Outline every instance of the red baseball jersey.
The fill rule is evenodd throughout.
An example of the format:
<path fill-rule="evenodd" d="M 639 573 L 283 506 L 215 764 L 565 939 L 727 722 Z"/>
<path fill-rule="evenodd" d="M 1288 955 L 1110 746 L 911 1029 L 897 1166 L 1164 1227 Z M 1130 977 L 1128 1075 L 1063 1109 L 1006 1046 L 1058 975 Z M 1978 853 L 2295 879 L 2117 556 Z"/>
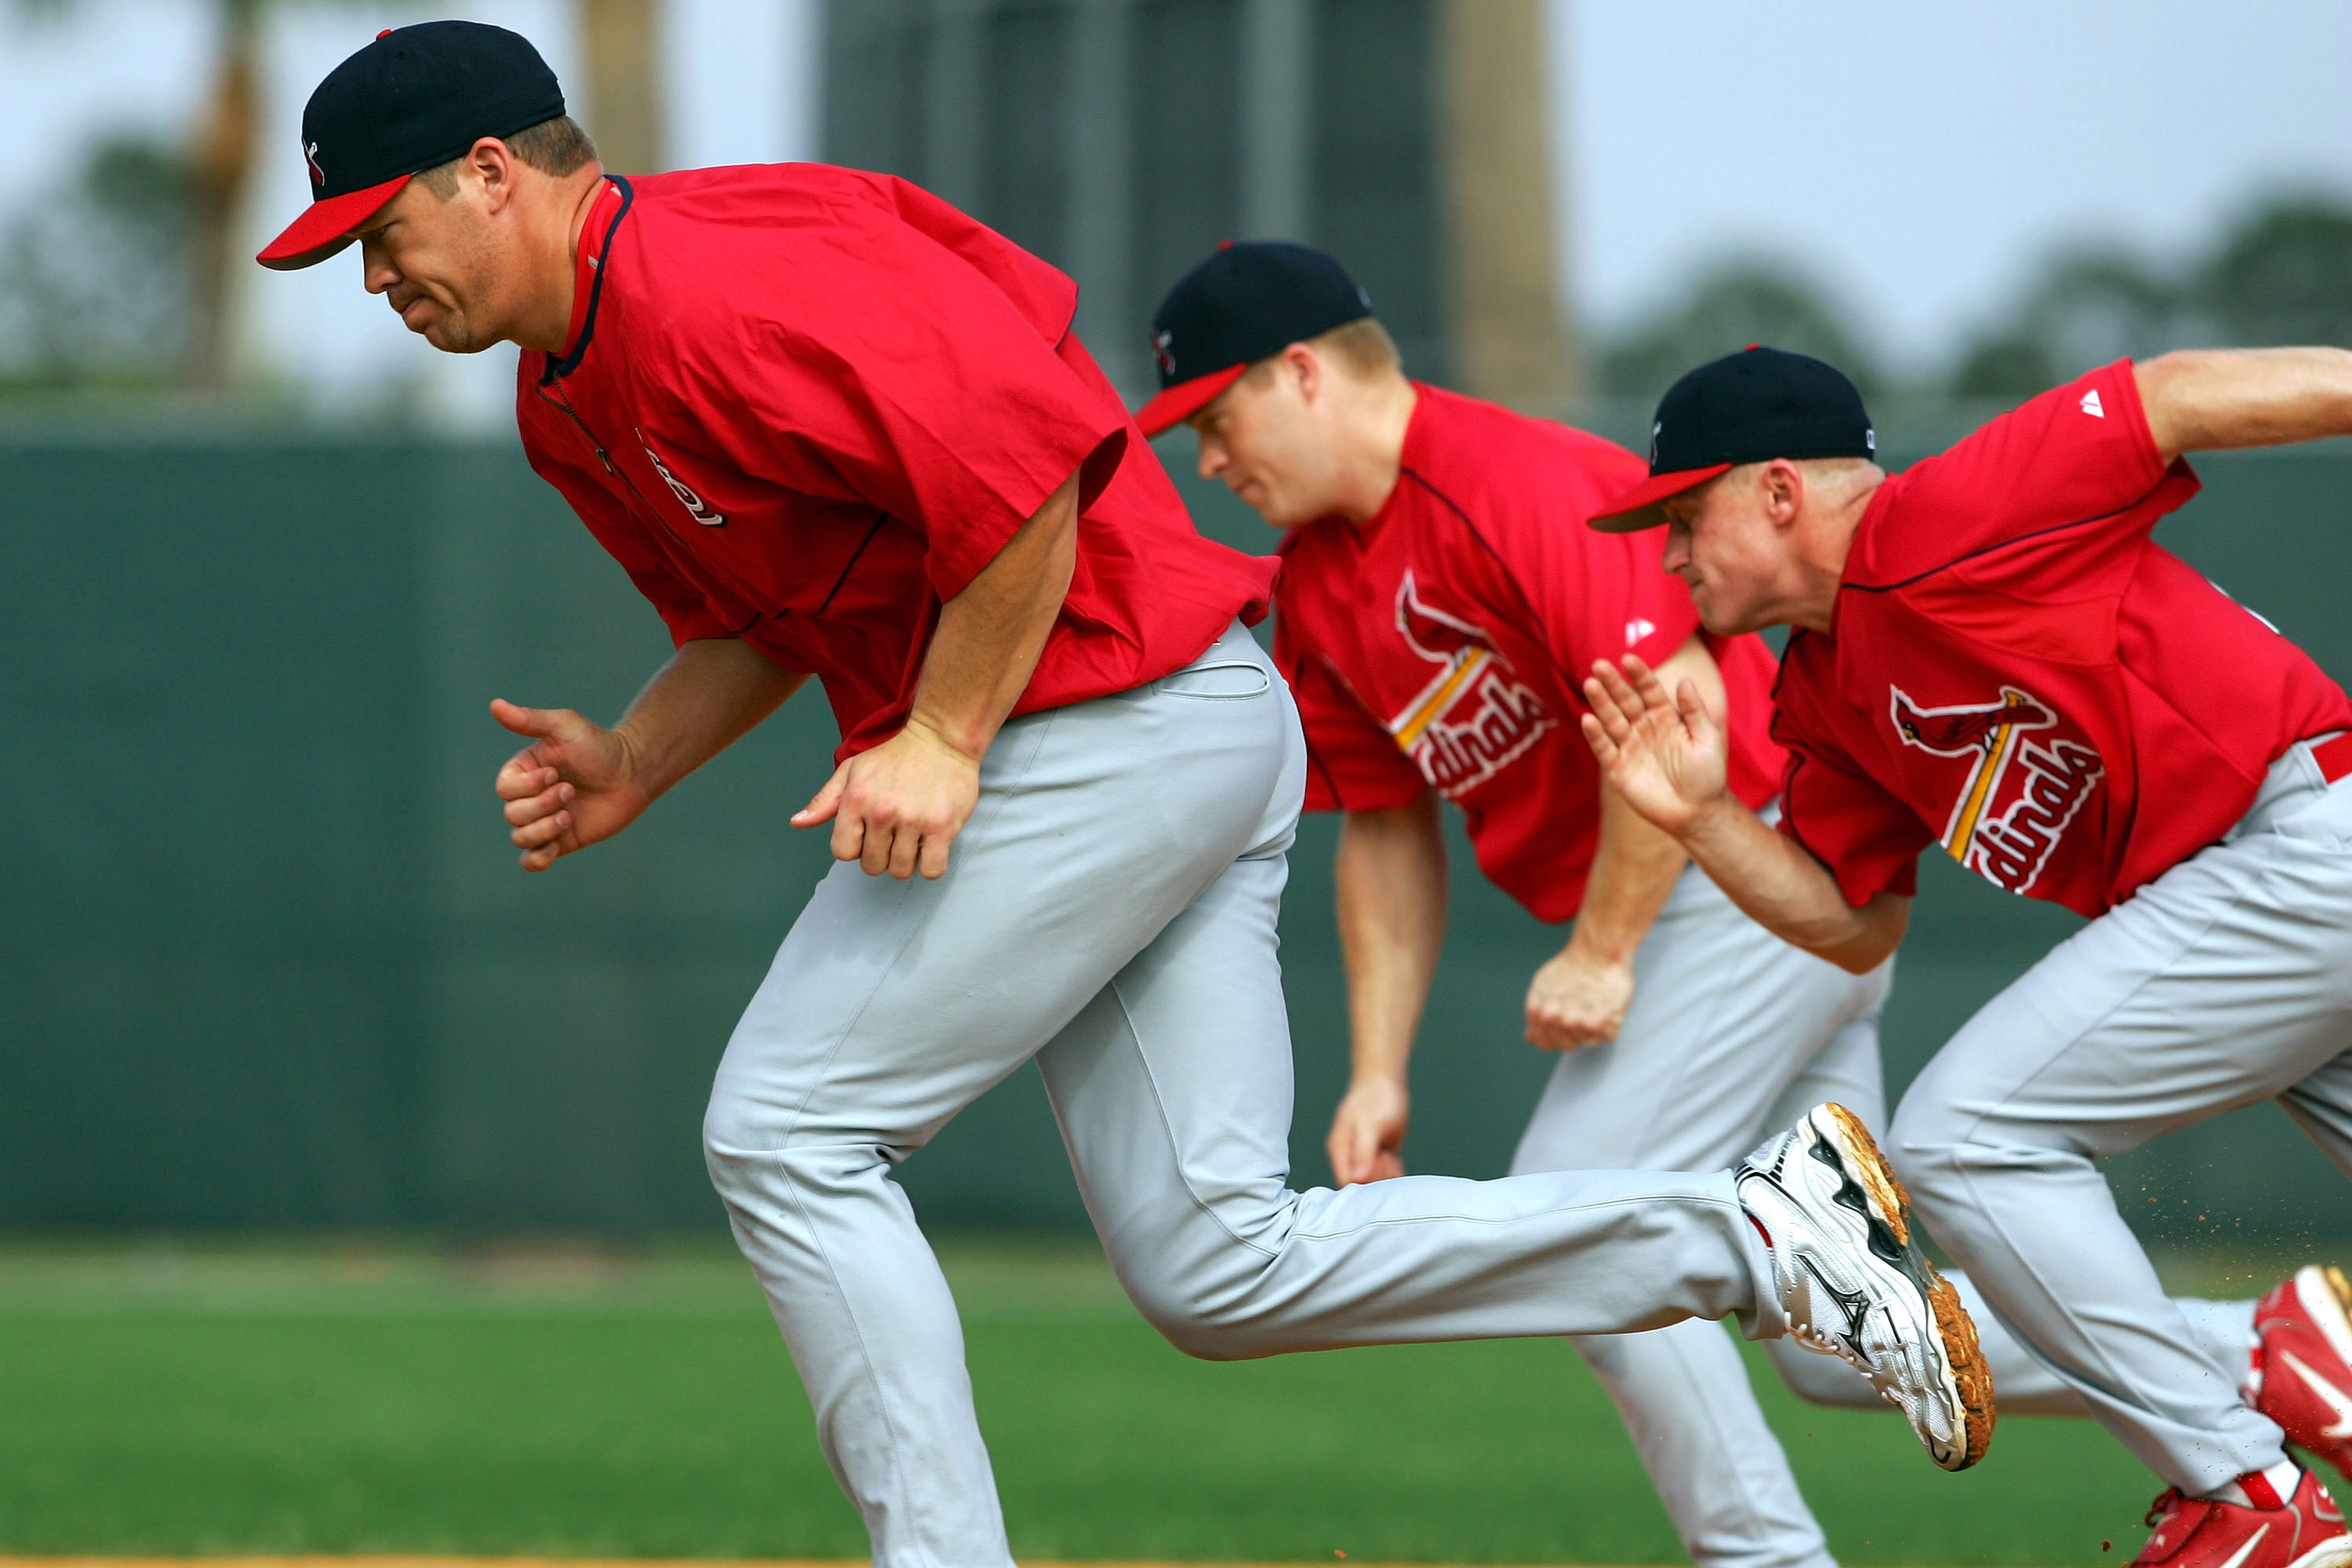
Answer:
<path fill-rule="evenodd" d="M 2150 538 L 2154 525 L 2200 488 L 2186 462 L 2161 462 L 2127 361 L 2037 397 L 1882 486 L 1867 507 L 1849 555 L 1829 633 L 1797 633 L 1784 655 L 1774 733 L 1790 751 L 1782 827 L 1830 868 L 1850 903 L 1915 889 L 1916 853 L 1932 842 L 1999 886 L 2096 916 L 2221 835 L 2248 810 L 2270 764 L 2296 741 L 2352 727 L 2352 701 L 2305 654 Z"/>
<path fill-rule="evenodd" d="M 1073 471 L 1082 474 L 1076 563 L 1068 595 L 1015 713 L 1062 706 L 1133 688 L 1185 666 L 1239 616 L 1263 618 L 1276 565 L 1202 539 L 1118 395 L 1069 330 L 1076 297 L 1071 279 L 936 198 L 898 179 L 811 163 L 717 168 L 615 182 L 597 202 L 583 232 L 575 315 L 565 352 L 522 355 L 517 416 L 527 454 L 661 613 L 675 641 L 740 637 L 780 665 L 820 678 L 842 733 L 841 757 L 885 741 L 902 726 L 936 617 Z"/>
<path fill-rule="evenodd" d="M 1379 512 L 1361 524 L 1327 518 L 1288 536 L 1276 595 L 1276 655 L 1298 700 L 1310 754 L 1307 809 L 1367 810 L 1405 805 L 1432 786 L 1462 808 L 1482 870 L 1541 920 L 1564 921 L 1577 912 L 1597 842 L 1600 776 L 1579 727 L 1581 680 L 1596 658 L 1664 660 L 1699 631 L 1685 588 L 1660 568 L 1660 536 L 1600 534 L 1584 526 L 1591 512 L 1647 475 L 1643 460 L 1601 438 L 1419 383 L 1397 485 Z M 1753 807 L 1772 798 L 1782 759 L 1766 733 L 1773 659 L 1759 638 L 1708 639 L 1729 689 L 1733 791 Z"/>

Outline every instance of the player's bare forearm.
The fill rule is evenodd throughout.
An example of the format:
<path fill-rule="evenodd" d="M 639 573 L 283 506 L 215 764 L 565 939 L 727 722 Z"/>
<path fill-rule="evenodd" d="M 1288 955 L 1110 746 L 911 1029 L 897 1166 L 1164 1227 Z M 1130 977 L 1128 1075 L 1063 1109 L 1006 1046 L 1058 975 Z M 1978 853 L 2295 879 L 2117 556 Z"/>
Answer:
<path fill-rule="evenodd" d="M 977 761 L 982 756 L 1029 681 L 1068 591 L 1076 563 L 1078 476 L 1074 472 L 963 591 L 943 606 L 919 679 L 908 723 Z"/>
<path fill-rule="evenodd" d="M 2179 351 L 2135 365 L 2135 377 L 2151 432 L 2165 462 L 2189 451 L 2273 446 L 2352 434 L 2352 352 L 2335 347 L 2287 347 L 2261 349 Z"/>
<path fill-rule="evenodd" d="M 1401 807 L 1348 813 L 1342 827 L 1335 870 L 1338 920 L 1349 985 L 1352 1066 L 1357 1078 L 1405 1079 L 1415 1034 L 1442 951 L 1447 904 L 1446 859 L 1434 792 L 1425 791 L 1416 802 Z"/>
<path fill-rule="evenodd" d="M 968 584 L 943 606 L 925 656 L 908 720 L 897 736 L 843 763 L 793 823 L 804 828 L 830 821 L 835 858 L 858 861 L 868 874 L 935 879 L 945 873 L 952 843 L 978 803 L 982 761 L 1031 678 L 1068 590 L 1076 563 L 1078 476 L 1072 474 Z"/>
<path fill-rule="evenodd" d="M 1679 837 L 1694 860 L 1744 912 L 1784 941 L 1856 974 L 1868 973 L 1894 952 L 1907 929 L 1909 898 L 1882 891 L 1860 908 L 1848 904 L 1832 874 L 1798 843 L 1768 825 L 1734 797 L 1725 794 L 1699 812 Z"/>
<path fill-rule="evenodd" d="M 1446 865 L 1435 795 L 1425 791 L 1417 801 L 1402 807 L 1349 813 L 1343 825 L 1336 870 L 1339 921 L 1349 981 L 1352 1067 L 1350 1086 L 1336 1110 L 1326 1145 L 1335 1177 L 1340 1184 L 1385 1179 L 1404 1173 L 1401 1152 L 1410 1116 L 1408 1069 L 1413 1041 L 1442 947 L 1446 908 Z"/>
<path fill-rule="evenodd" d="M 1595 856 L 1570 946 L 1612 963 L 1628 963 L 1655 920 L 1687 858 L 1671 836 L 1647 823 L 1618 792 L 1604 787 L 1601 793 L 1600 830 Z M 1710 713 L 1721 720 L 1727 704 L 1720 671 L 1701 637 L 1696 635 L 1655 668 L 1656 678 L 1669 691 L 1690 680 Z"/>
<path fill-rule="evenodd" d="M 1597 849 L 1568 948 L 1613 963 L 1628 963 L 1653 925 L 1689 857 L 1670 835 L 1646 822 L 1614 791 L 1603 789 L 1600 806 L 1601 826 Z"/>
<path fill-rule="evenodd" d="M 632 774 L 649 799 L 656 798 L 763 721 L 807 679 L 806 674 L 777 667 L 750 644 L 737 639 L 703 639 L 686 642 L 645 687 L 614 728 L 628 754 Z"/>

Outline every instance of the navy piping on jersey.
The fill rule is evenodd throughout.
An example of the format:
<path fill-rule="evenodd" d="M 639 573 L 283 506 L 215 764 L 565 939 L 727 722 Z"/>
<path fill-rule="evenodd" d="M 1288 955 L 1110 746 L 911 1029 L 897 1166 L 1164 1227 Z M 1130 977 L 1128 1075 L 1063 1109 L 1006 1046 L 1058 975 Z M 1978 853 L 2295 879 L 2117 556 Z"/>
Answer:
<path fill-rule="evenodd" d="M 604 259 L 610 257 L 612 239 L 633 205 L 634 194 L 630 181 L 623 175 L 607 175 L 621 194 L 621 204 L 607 226 L 598 255 L 580 335 L 570 353 L 559 362 L 551 358 L 540 381 L 543 386 L 576 369 L 593 337 L 605 270 Z"/>
<path fill-rule="evenodd" d="M 2057 524 L 1990 543 L 1895 582 L 1868 584 L 1847 582 L 1841 584 L 1841 592 L 1878 593 L 1895 591 L 1984 555 L 2071 529 L 2090 526 L 2122 515 L 2144 505 L 2154 493 L 2154 489 L 2125 506 L 2105 513 Z"/>
<path fill-rule="evenodd" d="M 887 513 L 878 515 L 867 532 L 843 567 L 835 583 L 812 616 L 822 617 L 875 537 L 887 520 Z"/>
<path fill-rule="evenodd" d="M 1566 668 L 1548 626 L 1499 552 L 1484 534 L 1468 512 L 1420 472 L 1409 467 L 1401 467 L 1400 476 L 1412 479 L 1457 517 L 1495 563 L 1540 635 L 1538 639 L 1557 675 L 1563 680 L 1570 705 L 1581 701 L 1580 683 Z"/>
<path fill-rule="evenodd" d="M 540 379 L 541 388 L 576 370 L 593 339 L 606 269 L 602 258 L 610 257 L 612 240 L 634 203 L 634 188 L 625 175 L 607 175 L 621 195 L 621 204 L 606 227 L 579 337 L 569 354 L 560 361 L 551 360 Z M 823 616 L 877 534 L 888 518 L 885 513 L 877 518 L 849 558 L 812 616 Z M 792 613 L 788 608 L 756 614 L 731 634 L 740 637 L 762 619 L 782 619 Z"/>

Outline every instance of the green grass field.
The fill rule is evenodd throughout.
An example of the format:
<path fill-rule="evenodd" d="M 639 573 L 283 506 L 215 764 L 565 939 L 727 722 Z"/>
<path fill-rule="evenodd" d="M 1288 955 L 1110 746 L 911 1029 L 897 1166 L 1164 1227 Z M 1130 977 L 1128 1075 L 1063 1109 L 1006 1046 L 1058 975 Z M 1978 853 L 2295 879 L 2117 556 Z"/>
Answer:
<path fill-rule="evenodd" d="M 805 1399 L 746 1272 L 730 1253 L 504 1251 L 467 1254 L 362 1247 L 0 1247 L 0 1552 L 417 1552 L 861 1557 L 866 1543 L 815 1448 Z M 1017 1552 L 1034 1557 L 1662 1563 L 1683 1559 L 1605 1396 L 1563 1343 L 1531 1342 L 1345 1352 L 1236 1364 L 1192 1363 L 1168 1347 L 1127 1307 L 1089 1245 L 995 1241 L 944 1247 L 967 1321 L 971 1367 Z M 2003 1423 L 1987 1464 L 1959 1478 L 1935 1472 L 1893 1415 L 1816 1410 L 1791 1401 L 1766 1376 L 1765 1404 L 1841 1556 L 1854 1564 L 2084 1563 L 2128 1556 L 2153 1480 L 2088 1424 L 2023 1419 Z M 2272 1277 L 2278 1259 L 2205 1260 L 2175 1278 L 2216 1292 Z"/>

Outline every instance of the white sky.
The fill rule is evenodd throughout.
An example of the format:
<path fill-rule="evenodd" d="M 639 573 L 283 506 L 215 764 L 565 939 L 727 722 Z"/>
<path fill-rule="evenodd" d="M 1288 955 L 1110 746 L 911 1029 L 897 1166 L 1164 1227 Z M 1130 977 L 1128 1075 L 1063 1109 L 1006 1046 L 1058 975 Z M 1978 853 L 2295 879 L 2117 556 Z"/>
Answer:
<path fill-rule="evenodd" d="M 2074 238 L 2113 236 L 2179 255 L 2263 189 L 2300 183 L 2352 194 L 2352 4 L 2338 0 L 1972 0 L 1968 5 L 1854 0 L 1550 0 L 1565 185 L 1568 286 L 1589 321 L 1610 327 L 1663 298 L 1710 258 L 1762 249 L 1805 263 L 1843 293 L 1860 322 L 1901 361 L 1929 363 L 2003 301 L 2048 247 Z M 0 95 L 16 133 L 0 141 L 0 216 L 57 178 L 92 136 L 115 128 L 175 132 L 189 124 L 203 91 L 212 0 L 83 0 L 49 22 L 0 0 Z M 812 155 L 815 151 L 814 26 L 822 0 L 670 0 L 666 28 L 671 155 L 684 164 Z M 244 278 L 238 335 L 251 361 L 347 407 L 404 380 L 459 426 L 503 407 L 512 383 L 502 354 L 457 362 L 422 350 L 355 282 L 356 261 L 341 258 L 306 273 Z M 254 249 L 308 197 L 293 150 L 301 101 L 323 72 L 381 28 L 448 13 L 446 2 L 315 0 L 271 8 L 263 169 L 249 224 Z M 464 13 L 526 32 L 573 87 L 572 0 L 468 0 Z"/>
<path fill-rule="evenodd" d="M 1970 0 L 1966 5 L 1888 0 L 1575 0 L 1553 35 L 1568 174 L 1570 283 L 1592 321 L 1615 324 L 1664 295 L 1707 258 L 1746 248 L 1804 261 L 1851 300 L 1864 327 L 1912 363 L 1944 351 L 1968 324 L 1995 312 L 2050 246 L 2083 237 L 2117 237 L 2175 258 L 2200 243 L 2264 187 L 2315 184 L 2352 195 L 2352 4 L 2338 0 Z"/>

